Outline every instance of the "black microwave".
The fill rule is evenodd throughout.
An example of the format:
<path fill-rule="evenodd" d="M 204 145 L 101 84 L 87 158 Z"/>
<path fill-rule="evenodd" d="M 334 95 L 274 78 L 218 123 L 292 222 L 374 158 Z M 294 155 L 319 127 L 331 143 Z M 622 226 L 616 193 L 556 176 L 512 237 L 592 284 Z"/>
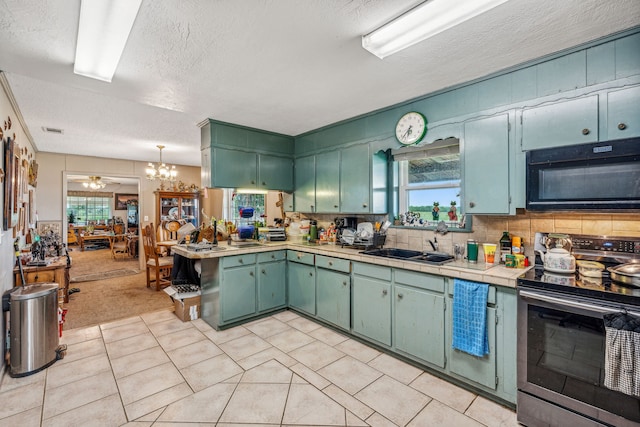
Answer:
<path fill-rule="evenodd" d="M 640 137 L 603 142 L 550 148 L 529 151 L 526 155 L 526 206 L 528 210 L 535 211 L 571 210 L 586 211 L 638 211 L 640 207 Z"/>

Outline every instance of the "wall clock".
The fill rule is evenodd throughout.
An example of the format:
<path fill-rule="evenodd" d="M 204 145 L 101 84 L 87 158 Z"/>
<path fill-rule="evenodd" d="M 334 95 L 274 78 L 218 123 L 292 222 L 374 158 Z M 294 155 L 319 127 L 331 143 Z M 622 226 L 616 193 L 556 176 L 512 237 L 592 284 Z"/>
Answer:
<path fill-rule="evenodd" d="M 411 145 L 420 142 L 424 137 L 427 131 L 427 120 L 425 116 L 418 112 L 409 112 L 402 116 L 398 122 L 397 121 L 395 132 L 397 140 L 404 145 Z"/>

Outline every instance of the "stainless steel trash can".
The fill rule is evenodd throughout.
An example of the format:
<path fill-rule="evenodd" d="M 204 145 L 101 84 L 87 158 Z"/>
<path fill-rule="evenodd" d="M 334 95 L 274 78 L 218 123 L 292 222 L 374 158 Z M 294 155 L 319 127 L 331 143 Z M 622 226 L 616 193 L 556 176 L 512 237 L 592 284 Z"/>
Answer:
<path fill-rule="evenodd" d="M 10 295 L 10 375 L 14 377 L 26 376 L 37 372 L 53 364 L 60 356 L 58 328 L 58 305 L 57 301 L 58 285 L 54 283 L 45 283 L 24 286 L 15 289 Z"/>

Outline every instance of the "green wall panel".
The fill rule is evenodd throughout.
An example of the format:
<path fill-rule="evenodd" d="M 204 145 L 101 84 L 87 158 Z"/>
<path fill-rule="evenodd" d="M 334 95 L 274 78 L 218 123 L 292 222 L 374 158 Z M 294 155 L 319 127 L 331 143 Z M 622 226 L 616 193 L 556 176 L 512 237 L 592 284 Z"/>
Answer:
<path fill-rule="evenodd" d="M 635 34 L 615 41 L 616 59 L 616 78 L 622 78 L 634 75 L 637 75 L 640 69 L 640 33 Z"/>
<path fill-rule="evenodd" d="M 535 67 L 529 67 L 510 73 L 511 79 L 511 101 L 515 103 L 535 98 L 537 93 L 537 73 Z"/>
<path fill-rule="evenodd" d="M 615 42 L 610 42 L 587 49 L 587 85 L 593 85 L 610 81 L 615 79 Z"/>
<path fill-rule="evenodd" d="M 538 96 L 545 96 L 586 86 L 586 51 L 580 51 L 568 55 L 545 62 L 541 64 L 537 65 L 537 72 Z"/>

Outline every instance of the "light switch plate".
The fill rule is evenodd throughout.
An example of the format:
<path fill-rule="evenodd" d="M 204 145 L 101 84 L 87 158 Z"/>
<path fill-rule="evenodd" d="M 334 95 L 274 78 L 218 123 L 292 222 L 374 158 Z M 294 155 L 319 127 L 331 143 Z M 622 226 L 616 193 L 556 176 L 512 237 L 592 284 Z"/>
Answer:
<path fill-rule="evenodd" d="M 144 216 L 144 221 L 147 222 L 149 221 L 149 217 L 148 216 Z"/>

